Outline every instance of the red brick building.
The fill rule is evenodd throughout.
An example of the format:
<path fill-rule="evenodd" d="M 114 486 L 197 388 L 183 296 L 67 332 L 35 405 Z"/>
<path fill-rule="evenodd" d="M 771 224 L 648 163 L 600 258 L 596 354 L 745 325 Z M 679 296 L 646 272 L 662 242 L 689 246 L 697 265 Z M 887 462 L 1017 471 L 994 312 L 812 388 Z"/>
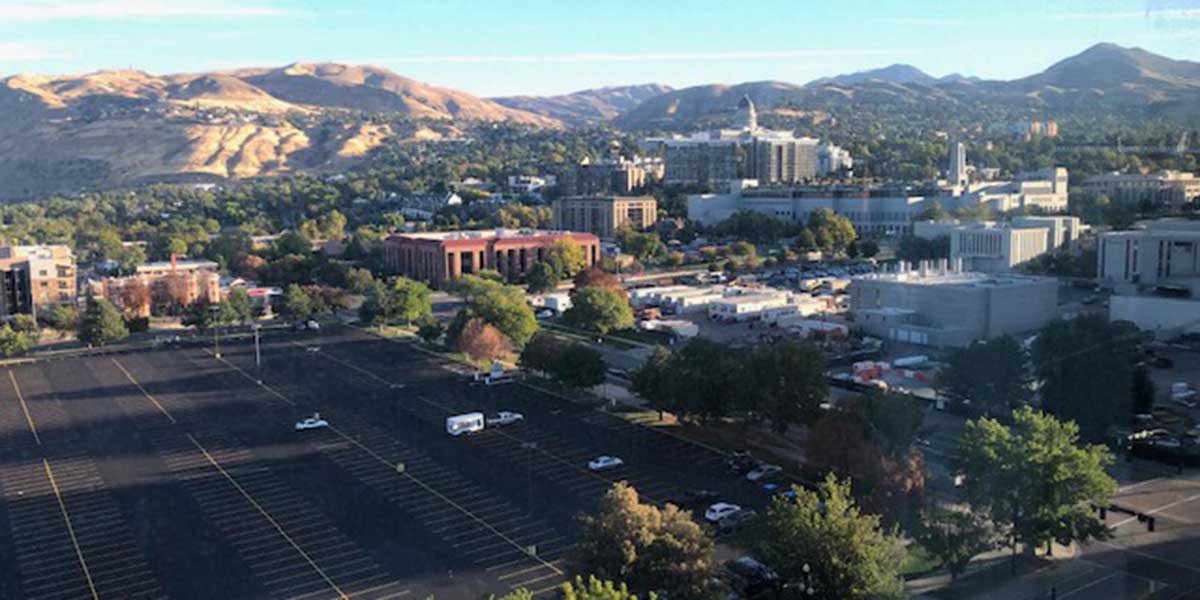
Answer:
<path fill-rule="evenodd" d="M 566 240 L 582 246 L 589 267 L 600 259 L 600 241 L 594 234 L 562 231 L 497 229 L 493 230 L 394 234 L 384 241 L 385 262 L 394 271 L 403 276 L 437 285 L 443 281 L 487 269 L 495 270 L 506 276 L 514 279 L 524 274 L 537 262 L 543 258 L 545 250 L 558 240 Z"/>

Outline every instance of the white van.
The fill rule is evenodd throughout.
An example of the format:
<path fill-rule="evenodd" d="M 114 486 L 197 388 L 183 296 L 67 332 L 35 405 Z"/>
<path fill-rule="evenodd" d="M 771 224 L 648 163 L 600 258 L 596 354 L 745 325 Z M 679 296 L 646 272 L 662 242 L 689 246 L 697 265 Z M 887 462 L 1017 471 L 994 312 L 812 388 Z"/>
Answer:
<path fill-rule="evenodd" d="M 475 412 L 452 416 L 447 418 L 446 423 L 447 433 L 453 436 L 458 436 L 464 434 L 471 433 L 483 430 L 485 426 L 485 418 L 482 412 Z"/>

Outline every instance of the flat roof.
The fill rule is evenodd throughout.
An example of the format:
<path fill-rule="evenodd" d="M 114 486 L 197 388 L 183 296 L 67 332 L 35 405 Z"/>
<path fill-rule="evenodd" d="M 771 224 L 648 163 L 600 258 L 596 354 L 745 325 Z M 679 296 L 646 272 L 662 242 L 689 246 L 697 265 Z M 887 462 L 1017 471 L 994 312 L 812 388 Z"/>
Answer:
<path fill-rule="evenodd" d="M 458 240 L 476 240 L 563 236 L 580 235 L 579 232 L 559 230 L 508 229 L 498 228 L 497 229 L 432 232 L 396 233 L 392 237 L 441 241 Z"/>
<path fill-rule="evenodd" d="M 918 270 L 914 270 L 904 273 L 880 273 L 863 275 L 855 278 L 855 281 L 876 281 L 887 282 L 902 285 L 947 286 L 974 287 L 983 288 L 1042 284 L 1048 282 L 1054 282 L 1052 278 L 1005 274 L 988 274 L 975 272 L 945 273 L 930 270 L 923 278 Z"/>

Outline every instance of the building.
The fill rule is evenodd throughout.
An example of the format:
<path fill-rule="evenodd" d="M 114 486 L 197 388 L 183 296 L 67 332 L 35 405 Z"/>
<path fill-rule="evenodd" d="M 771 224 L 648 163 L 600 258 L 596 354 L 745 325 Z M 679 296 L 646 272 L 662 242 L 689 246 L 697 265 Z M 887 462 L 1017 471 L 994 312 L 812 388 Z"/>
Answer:
<path fill-rule="evenodd" d="M 400 197 L 394 195 L 389 199 L 399 210 L 400 214 L 409 219 L 418 220 L 429 220 L 439 211 L 450 206 L 461 206 L 463 202 L 461 197 L 453 191 L 438 193 L 418 193 Z"/>
<path fill-rule="evenodd" d="M 557 179 L 561 196 L 626 195 L 634 193 L 644 187 L 648 178 L 655 177 L 653 169 L 646 169 L 649 161 L 639 158 L 631 160 L 619 156 L 593 163 L 587 159 L 562 171 Z"/>
<path fill-rule="evenodd" d="M 42 245 L 38 246 L 0 246 L 0 276 L 2 276 L 0 300 L 0 316 L 19 314 L 33 314 L 59 304 L 75 304 L 77 296 L 75 260 L 71 249 L 64 245 Z"/>
<path fill-rule="evenodd" d="M 1109 307 L 1111 319 L 1131 321 L 1143 329 L 1167 338 L 1187 333 L 1200 333 L 1200 222 L 1178 219 L 1160 219 L 1141 223 L 1136 230 L 1111 232 L 1101 235 L 1098 245 L 1097 270 L 1099 282 L 1113 289 Z"/>
<path fill-rule="evenodd" d="M 510 279 L 517 279 L 544 257 L 544 251 L 560 239 L 582 246 L 588 266 L 596 263 L 600 256 L 600 241 L 594 234 L 565 231 L 497 229 L 492 230 L 414 233 L 395 234 L 384 240 L 384 259 L 389 269 L 403 276 L 437 285 L 447 280 L 486 269 L 496 270 Z"/>
<path fill-rule="evenodd" d="M 567 197 L 556 199 L 552 205 L 554 229 L 589 232 L 602 238 L 613 238 L 618 230 L 625 228 L 640 231 L 653 226 L 657 218 L 657 202 L 653 196 L 593 196 L 589 197 Z"/>
<path fill-rule="evenodd" d="M 1049 121 L 1016 122 L 994 123 L 988 127 L 988 133 L 1010 136 L 1027 141 L 1036 136 L 1044 136 L 1052 139 L 1059 135 L 1059 128 L 1056 121 Z"/>
<path fill-rule="evenodd" d="M 954 142 L 949 145 L 949 152 L 947 178 L 948 185 L 953 189 L 952 195 L 959 195 L 969 187 L 969 180 L 967 170 L 965 145 L 960 142 Z"/>
<path fill-rule="evenodd" d="M 123 277 L 106 277 L 100 280 L 91 282 L 91 293 L 107 299 L 124 312 L 141 317 L 173 313 L 180 307 L 193 304 L 199 301 L 218 304 L 221 300 L 219 267 L 216 262 L 205 260 L 184 260 L 174 259 L 170 261 L 152 262 L 139 265 L 134 275 Z M 143 286 L 149 293 L 139 299 L 137 294 L 125 292 Z"/>
<path fill-rule="evenodd" d="M 555 181 L 555 176 L 551 175 L 546 177 L 527 175 L 511 175 L 507 177 L 507 187 L 509 191 L 519 194 L 530 194 L 539 193 L 545 187 L 549 185 L 553 185 Z"/>
<path fill-rule="evenodd" d="M 867 275 L 855 278 L 850 285 L 850 308 L 854 325 L 871 335 L 890 340 L 921 345 L 963 347 L 975 341 L 1034 330 L 1057 317 L 1058 282 L 1051 278 L 1008 275 L 998 276 L 962 271 L 960 264 L 943 259 L 935 265 L 927 261 L 914 270 L 902 262 L 898 272 Z"/>
<path fill-rule="evenodd" d="M 1137 203 L 1148 202 L 1158 206 L 1178 208 L 1186 204 L 1200 199 L 1200 180 L 1193 173 L 1165 170 L 1151 174 L 1135 174 L 1113 173 L 1089 177 L 1080 184 L 1081 190 L 1092 195 L 1105 195 L 1117 202 Z"/>
<path fill-rule="evenodd" d="M 1003 273 L 1047 253 L 1070 248 L 1086 228 L 1077 217 L 1056 216 L 1052 217 L 1020 217 L 1006 223 L 987 221 L 962 222 L 956 221 L 928 221 L 915 223 L 913 229 L 914 236 L 928 239 L 945 236 L 950 240 L 950 260 L 961 259 L 964 270 L 988 273 Z"/>
<path fill-rule="evenodd" d="M 662 149 L 664 164 L 664 181 L 669 184 L 711 184 L 740 179 L 755 179 L 764 183 L 796 183 L 811 179 L 821 174 L 849 167 L 852 163 L 849 152 L 832 145 L 820 146 L 817 139 L 795 136 L 791 132 L 762 129 L 758 126 L 755 106 L 749 97 L 742 97 L 732 122 L 733 128 L 697 132 L 685 137 L 677 136 L 647 140 L 649 145 L 656 145 Z"/>

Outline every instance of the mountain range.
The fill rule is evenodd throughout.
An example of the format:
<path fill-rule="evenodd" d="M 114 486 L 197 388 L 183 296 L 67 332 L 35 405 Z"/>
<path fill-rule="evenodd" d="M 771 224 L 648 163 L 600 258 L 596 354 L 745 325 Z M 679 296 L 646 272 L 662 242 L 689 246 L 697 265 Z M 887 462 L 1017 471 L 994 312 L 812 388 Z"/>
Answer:
<path fill-rule="evenodd" d="M 723 121 L 743 96 L 751 97 L 764 115 L 827 117 L 832 111 L 868 111 L 899 119 L 921 114 L 937 119 L 982 106 L 988 114 L 999 108 L 1044 114 L 1078 110 L 1128 111 L 1195 122 L 1200 119 L 1200 63 L 1170 59 L 1139 49 L 1101 43 L 1033 75 L 1010 81 L 985 80 L 956 74 L 938 78 L 904 64 L 813 80 L 806 84 L 770 81 L 671 88 L 660 83 L 601 88 L 550 97 L 516 96 L 490 99 L 409 79 L 379 67 L 323 63 L 166 75 L 130 70 L 59 76 L 15 75 L 0 80 L 0 199 L 155 181 L 211 181 L 345 167 L 360 161 L 382 144 L 460 135 L 463 124 L 482 120 L 552 128 L 607 124 L 627 130 L 667 129 L 682 130 Z"/>

